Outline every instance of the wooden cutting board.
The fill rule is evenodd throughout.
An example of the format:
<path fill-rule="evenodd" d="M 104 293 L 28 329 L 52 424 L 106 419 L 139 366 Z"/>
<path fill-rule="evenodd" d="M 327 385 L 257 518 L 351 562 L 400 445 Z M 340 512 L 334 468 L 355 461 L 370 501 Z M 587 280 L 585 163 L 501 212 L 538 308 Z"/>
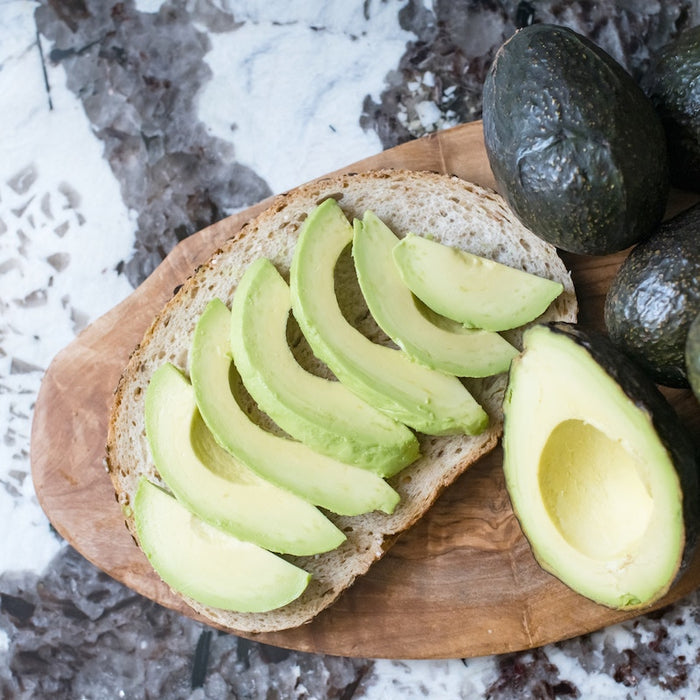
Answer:
<path fill-rule="evenodd" d="M 485 655 L 529 648 L 589 632 L 633 616 L 603 608 L 577 595 L 537 566 L 510 508 L 501 468 L 501 454 L 499 449 L 475 465 L 448 490 L 421 521 L 402 536 L 389 553 L 330 608 L 308 625 L 290 631 L 249 636 L 260 641 L 292 649 L 348 656 L 402 658 L 452 658 Z M 97 320 L 55 358 L 46 373 L 36 404 L 32 429 L 31 458 L 34 483 L 39 502 L 58 532 L 88 560 L 125 585 L 165 606 L 197 618 L 158 578 L 127 532 L 103 461 L 108 417 L 114 388 L 130 353 L 174 289 L 226 239 L 266 206 L 266 201 L 215 224 L 181 242 L 150 277 L 121 304 Z M 476 121 L 401 145 L 338 171 L 355 172 L 388 166 L 454 174 L 480 184 L 495 187 L 484 149 L 481 124 Z M 587 327 L 601 327 L 604 291 L 625 254 L 594 258 L 566 255 L 565 262 L 572 272 L 580 303 L 580 322 Z M 666 392 L 693 434 L 700 435 L 700 408 L 688 390 Z M 700 585 L 700 553 L 687 573 L 655 608 L 670 604 Z M 688 198 L 674 192 L 671 207 L 677 209 L 691 202 Z"/>

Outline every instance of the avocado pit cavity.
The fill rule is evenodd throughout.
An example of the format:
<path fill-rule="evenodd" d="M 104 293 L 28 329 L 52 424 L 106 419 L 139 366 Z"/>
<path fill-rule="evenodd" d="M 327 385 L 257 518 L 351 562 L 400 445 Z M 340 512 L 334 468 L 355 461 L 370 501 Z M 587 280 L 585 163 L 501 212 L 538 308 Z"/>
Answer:
<path fill-rule="evenodd" d="M 619 443 L 592 425 L 578 419 L 569 419 L 556 426 L 550 435 L 541 454 L 539 469 L 539 485 L 544 505 L 553 523 L 570 546 L 589 558 L 603 561 L 616 558 L 635 548 L 647 530 L 653 510 L 653 499 L 642 477 L 642 463 Z"/>
<path fill-rule="evenodd" d="M 554 323 L 531 326 L 523 334 L 523 353 L 512 362 L 504 404 L 503 464 L 507 490 L 515 513 L 534 556 L 542 568 L 585 597 L 614 609 L 642 608 L 662 598 L 687 563 L 696 539 L 697 467 L 694 449 L 685 429 L 649 377 L 614 347 L 606 336 L 582 330 L 572 324 Z"/>

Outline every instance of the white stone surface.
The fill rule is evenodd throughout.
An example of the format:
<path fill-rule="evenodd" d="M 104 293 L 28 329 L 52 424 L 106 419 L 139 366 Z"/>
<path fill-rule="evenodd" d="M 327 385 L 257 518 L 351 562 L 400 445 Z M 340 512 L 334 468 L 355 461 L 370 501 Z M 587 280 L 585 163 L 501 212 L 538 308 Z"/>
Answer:
<path fill-rule="evenodd" d="M 0 192 L 0 400 L 0 514 L 0 571 L 29 569 L 40 572 L 62 544 L 51 531 L 34 493 L 30 474 L 29 453 L 32 410 L 43 372 L 58 351 L 67 345 L 83 327 L 116 304 L 132 290 L 114 268 L 130 252 L 134 229 L 120 196 L 119 187 L 102 155 L 102 148 L 74 95 L 66 89 L 63 68 L 45 64 L 50 91 L 50 106 L 33 17 L 34 3 L 18 1 L 0 4 L 0 65 L 0 92 L 5 106 L 0 114 Z"/>
<path fill-rule="evenodd" d="M 363 15 L 360 3 L 333 2 L 324 5 L 323 11 L 311 13 L 312 3 L 298 2 L 246 3 L 234 14 L 235 20 L 244 19 L 245 24 L 231 32 L 211 35 L 212 49 L 206 59 L 214 74 L 199 99 L 199 115 L 216 137 L 233 142 L 237 160 L 250 167 L 267 181 L 273 192 L 278 193 L 382 150 L 375 132 L 364 132 L 358 123 L 364 97 L 380 93 L 388 67 L 397 64 L 410 35 L 397 25 L 394 3 L 368 2 L 368 19 Z"/>
<path fill-rule="evenodd" d="M 137 216 L 124 205 L 120 185 L 105 157 L 104 146 L 86 116 L 80 98 L 67 87 L 64 66 L 50 63 L 48 41 L 38 46 L 33 1 L 0 1 L 0 209 L 0 576 L 25 572 L 43 574 L 53 556 L 63 548 L 62 540 L 51 531 L 33 490 L 29 455 L 32 412 L 42 375 L 52 360 L 87 325 L 127 296 L 132 289 L 116 266 L 131 256 Z M 377 135 L 358 126 L 365 95 L 377 98 L 413 35 L 399 26 L 398 13 L 405 2 L 373 0 L 363 3 L 271 0 L 267 2 L 218 0 L 208 4 L 233 17 L 236 23 L 224 31 L 208 31 L 210 80 L 198 91 L 198 116 L 212 135 L 233 145 L 236 161 L 247 166 L 277 192 L 380 151 Z M 637 683 L 627 686 L 609 671 L 630 649 L 641 655 L 660 637 L 664 650 L 655 658 L 694 660 L 698 653 L 697 596 L 692 596 L 661 619 L 627 623 L 523 657 L 537 672 L 569 681 L 587 698 L 670 698 L 676 695 L 641 660 L 635 670 Z M 467 660 L 413 661 L 376 660 L 363 676 L 354 698 L 480 698 L 492 689 L 501 675 L 501 656 Z M 133 645 L 98 646 L 91 672 L 100 678 L 106 659 L 119 660 L 123 670 L 110 687 L 115 692 L 138 685 L 131 664 L 136 649 L 139 655 L 138 673 L 148 680 L 148 662 L 157 645 L 134 637 Z M 417 128 L 432 129 L 453 118 L 424 97 L 438 79 L 428 71 L 414 87 L 421 97 L 410 112 Z M 289 663 L 296 697 L 312 697 L 313 679 L 293 657 Z M 192 698 L 220 697 L 226 689 L 222 663 L 203 689 L 192 691 Z M 694 665 L 683 685 L 684 698 L 700 697 L 700 670 Z M 0 666 L 12 651 L 14 638 L 0 626 Z M 163 3 L 158 0 L 137 0 L 135 7 L 143 13 L 159 13 Z M 200 631 L 192 625 L 186 649 L 188 654 Z M 169 659 L 181 671 L 189 656 Z M 81 607 L 91 611 L 99 619 L 101 607 L 91 603 Z M 234 642 L 220 636 L 220 647 Z M 63 643 L 59 630 L 55 644 Z"/>

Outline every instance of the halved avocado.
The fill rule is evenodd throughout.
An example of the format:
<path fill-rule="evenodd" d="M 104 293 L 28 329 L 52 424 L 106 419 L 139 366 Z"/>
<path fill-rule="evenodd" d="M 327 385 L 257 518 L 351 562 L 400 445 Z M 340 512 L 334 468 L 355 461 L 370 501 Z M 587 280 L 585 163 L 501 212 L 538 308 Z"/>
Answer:
<path fill-rule="evenodd" d="M 377 323 L 394 342 L 418 362 L 434 369 L 464 377 L 484 377 L 507 371 L 510 362 L 518 353 L 517 349 L 496 333 L 475 329 L 469 329 L 433 313 L 417 300 L 403 281 L 394 262 L 392 252 L 400 242 L 398 238 L 373 212 L 367 211 L 362 221 L 354 220 L 353 257 L 360 286 L 370 311 Z"/>
<path fill-rule="evenodd" d="M 242 541 L 194 516 L 181 503 L 142 477 L 133 502 L 133 511 L 139 542 L 150 563 L 163 580 L 175 590 L 202 604 L 222 609 L 243 612 L 262 612 L 279 608 L 298 598 L 306 588 L 311 578 L 308 573 L 266 550 L 250 543 Z"/>
<path fill-rule="evenodd" d="M 291 267 L 290 280 L 293 312 L 309 344 L 318 358 L 327 364 L 336 377 L 361 398 L 393 418 L 425 433 L 439 435 L 462 433 L 479 434 L 488 425 L 488 415 L 457 378 L 420 365 L 401 350 L 377 344 L 363 335 L 346 320 L 339 306 L 334 287 L 334 270 L 342 251 L 352 243 L 353 229 L 337 202 L 330 197 L 317 207 L 304 222 L 295 249 Z"/>
<path fill-rule="evenodd" d="M 310 555 L 334 549 L 345 540 L 344 534 L 314 506 L 288 491 L 272 485 L 235 459 L 217 444 L 198 412 L 192 386 L 177 368 L 167 362 L 155 371 L 146 392 L 145 407 L 146 431 L 154 462 L 161 477 L 176 497 L 190 510 L 203 520 L 240 538 L 275 552 L 299 555 Z"/>
<path fill-rule="evenodd" d="M 287 343 L 286 329 L 291 307 L 289 287 L 271 262 L 261 257 L 248 267 L 238 285 L 232 302 L 231 325 L 231 344 L 237 368 L 246 387 L 259 406 L 286 432 L 315 450 L 344 462 L 372 470 L 381 476 L 392 476 L 420 456 L 417 437 L 406 426 L 386 416 L 355 395 L 342 383 L 326 379 L 308 372 L 299 365 Z"/>
<path fill-rule="evenodd" d="M 409 234 L 393 249 L 394 260 L 405 283 L 416 296 L 435 312 L 469 327 L 495 331 L 509 330 L 526 324 L 540 316 L 563 291 L 562 284 L 414 234 Z"/>
<path fill-rule="evenodd" d="M 391 514 L 399 500 L 399 495 L 379 476 L 365 469 L 343 463 L 316 452 L 304 444 L 275 435 L 253 422 L 241 408 L 232 389 L 238 379 L 230 351 L 229 340 L 231 324 L 231 314 L 223 302 L 215 298 L 209 303 L 197 324 L 190 355 L 190 373 L 199 410 L 212 433 L 223 447 L 260 476 L 310 502 L 342 515 L 357 515 L 378 509 Z"/>
<path fill-rule="evenodd" d="M 506 484 L 514 510 L 539 564 L 580 594 L 614 609 L 644 608 L 664 595 L 688 562 L 696 541 L 699 512 L 698 468 L 694 448 L 676 414 L 648 377 L 611 345 L 605 336 L 584 332 L 569 324 L 536 325 L 524 333 L 524 352 L 512 363 L 504 405 L 505 421 L 503 444 Z"/>

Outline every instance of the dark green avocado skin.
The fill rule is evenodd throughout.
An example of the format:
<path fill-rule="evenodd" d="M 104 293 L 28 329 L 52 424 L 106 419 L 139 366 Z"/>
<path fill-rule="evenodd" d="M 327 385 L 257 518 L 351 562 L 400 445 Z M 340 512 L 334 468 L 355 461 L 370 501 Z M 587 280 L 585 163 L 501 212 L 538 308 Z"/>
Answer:
<path fill-rule="evenodd" d="M 691 323 L 686 340 L 685 351 L 686 370 L 690 386 L 696 398 L 700 403 L 700 312 Z"/>
<path fill-rule="evenodd" d="M 621 250 L 649 236 L 663 217 L 668 193 L 668 168 L 665 136 L 661 122 L 651 103 L 628 73 L 603 50 L 570 29 L 546 24 L 535 24 L 518 31 L 501 46 L 488 72 L 483 89 L 483 127 L 487 154 L 499 191 L 522 222 L 536 234 L 561 249 L 578 254 L 607 254 Z"/>
<path fill-rule="evenodd" d="M 612 280 L 605 300 L 604 313 L 605 324 L 611 340 L 640 364 L 656 382 L 673 387 L 688 387 L 684 355 L 687 334 L 691 323 L 700 311 L 700 203 L 663 223 L 651 237 L 634 248 Z"/>
<path fill-rule="evenodd" d="M 671 183 L 680 188 L 700 191 L 700 25 L 684 31 L 676 40 L 663 47 L 655 57 L 641 82 L 641 86 L 651 100 L 660 116 L 666 133 L 670 164 Z"/>
<path fill-rule="evenodd" d="M 699 446 L 693 442 L 674 409 L 643 369 L 611 343 L 608 337 L 604 334 L 582 329 L 574 324 L 554 322 L 547 324 L 552 333 L 562 333 L 585 349 L 592 359 L 617 383 L 628 398 L 641 410 L 651 417 L 654 429 L 671 458 L 677 472 L 683 495 L 683 509 L 686 538 L 683 560 L 679 576 L 690 562 L 700 529 L 700 465 Z"/>

